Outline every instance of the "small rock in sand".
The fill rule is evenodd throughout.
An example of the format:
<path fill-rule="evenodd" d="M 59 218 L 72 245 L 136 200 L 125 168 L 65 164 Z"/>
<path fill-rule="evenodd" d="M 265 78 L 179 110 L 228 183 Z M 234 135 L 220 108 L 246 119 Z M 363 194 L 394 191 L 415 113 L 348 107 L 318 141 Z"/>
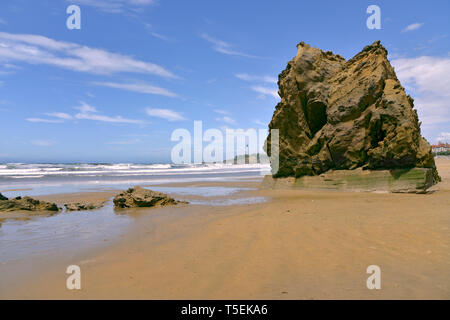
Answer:
<path fill-rule="evenodd" d="M 175 205 L 181 203 L 186 203 L 188 202 L 178 201 L 172 198 L 167 195 L 162 193 L 149 190 L 139 187 L 133 187 L 124 192 L 121 193 L 115 197 L 113 201 L 115 208 L 123 208 L 146 207 L 160 207 L 170 205 Z"/>
<path fill-rule="evenodd" d="M 99 204 L 87 203 L 70 203 L 68 204 L 64 204 L 65 207 L 67 211 L 83 211 L 94 210 L 99 209 L 103 207 L 104 203 Z"/>

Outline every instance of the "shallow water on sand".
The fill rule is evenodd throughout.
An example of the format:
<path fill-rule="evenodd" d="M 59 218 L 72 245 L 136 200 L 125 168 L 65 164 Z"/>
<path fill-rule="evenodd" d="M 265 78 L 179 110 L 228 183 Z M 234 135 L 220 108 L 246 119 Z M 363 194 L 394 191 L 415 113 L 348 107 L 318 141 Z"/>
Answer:
<path fill-rule="evenodd" d="M 113 209 L 112 202 L 100 209 L 92 211 L 61 213 L 47 217 L 38 217 L 23 221 L 9 220 L 3 223 L 0 228 L 0 263 L 25 257 L 29 258 L 35 255 L 44 255 L 48 253 L 56 254 L 59 250 L 62 253 L 69 249 L 74 254 L 83 248 L 95 246 L 103 243 L 119 235 L 128 226 L 132 223 L 133 219 L 128 216 L 115 214 Z"/>
<path fill-rule="evenodd" d="M 179 179 L 171 179 L 157 180 L 159 179 L 143 180 L 113 181 L 95 181 L 73 182 L 65 182 L 55 183 L 47 182 L 36 184 L 29 184 L 12 186 L 0 185 L 0 192 L 5 196 L 9 198 L 20 196 L 39 196 L 57 194 L 63 194 L 85 192 L 96 192 L 110 190 L 125 190 L 136 185 L 144 186 L 145 185 L 157 186 L 161 184 L 172 183 L 201 182 L 223 182 L 240 181 L 243 179 L 236 177 L 207 177 L 203 178 Z M 157 187 L 152 187 L 152 191 L 158 188 L 163 192 L 162 190 L 169 190 L 169 188 Z M 220 193 L 225 190 L 213 189 L 209 192 L 216 192 Z M 180 189 L 180 193 L 189 194 L 189 191 Z M 252 181 L 257 181 L 253 179 Z"/>
<path fill-rule="evenodd" d="M 222 199 L 208 200 L 210 201 L 200 200 L 193 200 L 189 203 L 197 205 L 220 206 L 246 205 L 267 202 L 266 198 L 262 197 L 244 197 L 242 198 L 235 198 L 227 199 L 229 198 Z"/>
<path fill-rule="evenodd" d="M 7 220 L 0 224 L 0 264 L 23 258 L 41 257 L 51 253 L 52 255 L 60 251 L 62 255 L 67 250 L 74 254 L 86 248 L 97 247 L 112 239 L 116 239 L 133 223 L 134 219 L 128 215 L 116 214 L 111 199 L 106 206 L 97 210 L 79 212 L 61 213 L 51 216 L 35 216 L 26 221 Z M 179 179 L 179 183 L 196 182 L 196 186 L 162 186 L 158 180 L 149 181 L 151 185 L 144 185 L 144 187 L 152 190 L 166 193 L 177 199 L 188 201 L 191 205 L 218 206 L 247 205 L 267 201 L 262 197 L 250 196 L 246 193 L 256 190 L 256 188 L 219 186 L 209 185 L 213 182 L 248 181 L 255 180 L 256 176 L 248 175 L 241 176 L 227 175 L 229 176 Z M 111 183 L 103 180 L 100 184 L 88 183 L 72 183 L 66 182 L 54 185 L 48 182 L 41 184 L 34 184 L 25 190 L 21 189 L 2 192 L 6 197 L 51 195 L 68 194 L 80 192 L 96 192 L 108 190 L 123 190 L 135 185 L 134 182 Z M 200 181 L 208 182 L 208 186 L 202 186 Z"/>
<path fill-rule="evenodd" d="M 237 193 L 242 191 L 257 190 L 254 188 L 248 188 L 226 187 L 218 187 L 214 186 L 204 187 L 171 187 L 155 186 L 146 188 L 152 190 L 169 194 L 178 195 L 187 195 L 207 197 L 214 197 L 229 196 Z"/>

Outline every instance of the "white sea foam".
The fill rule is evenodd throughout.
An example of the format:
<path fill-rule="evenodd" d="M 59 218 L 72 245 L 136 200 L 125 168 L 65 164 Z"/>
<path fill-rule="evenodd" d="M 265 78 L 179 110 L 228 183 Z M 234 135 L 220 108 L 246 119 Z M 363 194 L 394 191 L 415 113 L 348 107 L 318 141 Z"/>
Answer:
<path fill-rule="evenodd" d="M 264 164 L 246 164 L 242 165 L 220 164 L 194 165 L 187 165 L 175 166 L 168 164 L 151 164 L 147 165 L 143 164 L 25 164 L 15 163 L 0 166 L 0 177 L 7 177 L 16 178 L 21 176 L 26 177 L 59 176 L 96 176 L 94 175 L 109 176 L 159 175 L 170 174 L 196 174 L 204 172 L 213 173 L 220 173 L 224 172 L 231 173 L 268 170 L 270 165 Z"/>
<path fill-rule="evenodd" d="M 44 175 L 24 175 L 22 176 L 12 176 L 9 178 L 16 179 L 35 179 L 44 177 Z"/>

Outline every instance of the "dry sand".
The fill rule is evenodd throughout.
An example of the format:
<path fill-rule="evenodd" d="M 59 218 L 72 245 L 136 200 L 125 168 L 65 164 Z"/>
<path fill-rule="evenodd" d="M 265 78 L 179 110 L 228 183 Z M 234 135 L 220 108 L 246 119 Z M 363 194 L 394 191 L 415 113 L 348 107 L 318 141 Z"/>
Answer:
<path fill-rule="evenodd" d="M 82 290 L 70 291 L 65 288 L 66 277 L 64 259 L 57 259 L 48 265 L 46 270 L 37 270 L 34 276 L 0 291 L 0 298 L 115 299 L 450 299 L 450 160 L 437 159 L 438 170 L 444 181 L 437 186 L 438 191 L 428 195 L 406 194 L 351 193 L 350 192 L 265 190 L 247 191 L 248 195 L 268 197 L 267 203 L 231 207 L 187 206 L 125 212 L 136 219 L 135 225 L 120 242 L 94 253 L 87 254 L 72 263 L 80 265 L 82 272 Z M 366 286 L 366 267 L 377 264 L 381 269 L 381 290 L 368 290 Z"/>

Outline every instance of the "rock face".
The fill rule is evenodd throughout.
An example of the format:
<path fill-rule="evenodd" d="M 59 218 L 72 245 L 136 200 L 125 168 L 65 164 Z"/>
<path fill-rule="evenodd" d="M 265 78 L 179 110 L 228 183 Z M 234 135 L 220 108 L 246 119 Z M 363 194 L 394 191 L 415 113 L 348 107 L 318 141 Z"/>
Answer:
<path fill-rule="evenodd" d="M 348 62 L 341 56 L 312 47 L 302 42 L 297 47 L 298 51 L 296 57 L 289 61 L 286 68 L 279 76 L 279 93 L 282 101 L 277 105 L 269 129 L 279 129 L 280 142 L 279 151 L 279 171 L 273 176 L 278 177 L 319 175 L 330 170 L 345 170 L 358 168 L 375 170 L 382 169 L 431 168 L 434 183 L 440 180 L 435 165 L 430 146 L 421 135 L 417 112 L 413 108 L 413 99 L 406 94 L 387 58 L 387 51 L 378 41 L 367 46 Z M 270 151 L 270 135 L 267 142 Z"/>
<path fill-rule="evenodd" d="M 187 203 L 185 202 L 181 202 L 174 199 L 165 194 L 149 190 L 139 187 L 133 187 L 124 192 L 121 193 L 115 197 L 113 201 L 115 208 L 123 208 L 146 207 L 160 207 L 170 205 L 175 205 L 179 203 Z"/>
<path fill-rule="evenodd" d="M 7 199 L 0 199 L 0 212 L 24 211 L 52 211 L 56 212 L 60 210 L 59 209 L 56 204 L 43 201 L 36 200 L 29 197 L 18 197 L 9 200 Z"/>
<path fill-rule="evenodd" d="M 432 170 L 425 168 L 399 169 L 385 170 L 362 170 L 362 168 L 358 168 L 353 170 L 331 170 L 318 176 L 303 176 L 299 178 L 290 177 L 284 178 L 274 178 L 269 175 L 265 176 L 261 185 L 262 189 L 313 189 L 367 192 L 382 191 L 396 193 L 429 193 L 428 189 L 433 185 L 433 179 Z"/>

